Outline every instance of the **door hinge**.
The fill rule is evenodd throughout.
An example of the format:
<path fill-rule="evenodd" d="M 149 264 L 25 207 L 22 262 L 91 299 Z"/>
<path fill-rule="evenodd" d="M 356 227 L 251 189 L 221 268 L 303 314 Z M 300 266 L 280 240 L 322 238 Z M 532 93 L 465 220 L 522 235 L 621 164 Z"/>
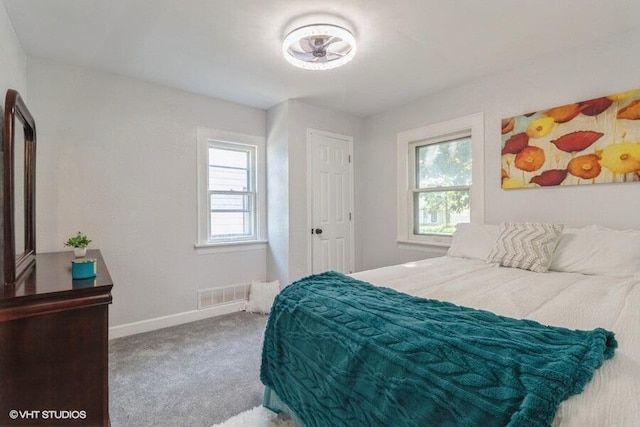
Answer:
<path fill-rule="evenodd" d="M 348 163 L 351 163 L 351 156 L 349 153 L 348 158 Z"/>
<path fill-rule="evenodd" d="M 352 214 L 353 213 L 349 212 L 349 221 L 353 220 L 352 219 Z"/>

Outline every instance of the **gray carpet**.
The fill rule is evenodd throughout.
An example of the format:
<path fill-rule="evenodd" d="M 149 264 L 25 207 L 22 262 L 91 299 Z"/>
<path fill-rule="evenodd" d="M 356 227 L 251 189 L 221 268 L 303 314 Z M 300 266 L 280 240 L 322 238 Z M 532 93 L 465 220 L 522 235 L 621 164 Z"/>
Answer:
<path fill-rule="evenodd" d="M 109 373 L 110 417 L 112 427 L 177 426 L 207 427 L 225 420 L 234 415 L 259 405 L 262 401 L 263 387 L 259 379 L 259 373 L 262 337 L 267 316 L 241 312 L 142 334 L 111 340 L 109 348 Z"/>

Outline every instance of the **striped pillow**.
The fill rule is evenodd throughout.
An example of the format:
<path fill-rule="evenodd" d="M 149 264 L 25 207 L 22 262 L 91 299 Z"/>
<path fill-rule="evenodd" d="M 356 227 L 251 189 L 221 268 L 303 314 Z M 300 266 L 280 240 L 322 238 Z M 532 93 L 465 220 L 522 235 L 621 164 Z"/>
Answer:
<path fill-rule="evenodd" d="M 490 263 L 497 263 L 506 267 L 512 267 L 529 270 L 536 272 L 547 272 L 551 263 L 553 254 L 564 226 L 560 224 L 516 223 L 504 222 L 500 226 L 496 243 L 486 261 Z"/>

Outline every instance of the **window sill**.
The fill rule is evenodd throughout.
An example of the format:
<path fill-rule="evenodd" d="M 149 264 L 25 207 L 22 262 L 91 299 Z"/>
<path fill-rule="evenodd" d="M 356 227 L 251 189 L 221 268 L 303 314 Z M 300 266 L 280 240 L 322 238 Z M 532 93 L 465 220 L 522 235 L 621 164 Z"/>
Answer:
<path fill-rule="evenodd" d="M 443 238 L 441 241 L 437 240 L 422 241 L 416 240 L 397 240 L 398 247 L 402 249 L 419 250 L 423 251 L 430 252 L 442 255 L 446 255 L 447 252 L 451 245 L 451 238 Z"/>
<path fill-rule="evenodd" d="M 266 249 L 268 241 L 264 240 L 253 240 L 249 241 L 238 241 L 232 242 L 210 243 L 197 243 L 193 245 L 198 255 L 215 253 L 236 252 L 242 252 Z"/>

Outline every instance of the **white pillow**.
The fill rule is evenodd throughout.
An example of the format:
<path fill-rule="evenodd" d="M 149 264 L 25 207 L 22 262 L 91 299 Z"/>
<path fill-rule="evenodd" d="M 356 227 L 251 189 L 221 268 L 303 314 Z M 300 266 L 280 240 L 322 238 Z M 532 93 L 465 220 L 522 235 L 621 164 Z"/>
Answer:
<path fill-rule="evenodd" d="M 607 229 L 596 226 L 591 226 L 580 229 L 567 229 L 560 238 L 549 270 L 567 272 L 618 277 L 626 277 L 640 275 L 640 232 L 634 230 L 622 231 Z"/>
<path fill-rule="evenodd" d="M 495 244 L 498 233 L 498 226 L 496 225 L 465 223 L 456 224 L 456 230 L 453 236 L 451 246 L 447 253 L 448 256 L 455 257 L 477 259 L 485 261 Z"/>
<path fill-rule="evenodd" d="M 583 228 L 586 229 L 596 230 L 603 231 L 607 231 L 623 233 L 628 234 L 640 235 L 640 230 L 636 229 L 628 229 L 622 230 L 609 228 L 602 226 L 594 224 L 593 225 L 589 225 Z"/>
<path fill-rule="evenodd" d="M 486 262 L 497 263 L 506 267 L 513 267 L 543 273 L 548 271 L 556 245 L 564 227 L 560 224 L 516 223 L 505 222 L 500 225 L 498 237 L 495 245 L 488 257 Z"/>
<path fill-rule="evenodd" d="M 259 313 L 268 314 L 276 296 L 280 290 L 280 284 L 278 280 L 270 282 L 252 282 L 250 287 L 249 298 L 247 305 L 247 311 L 255 313 Z"/>

